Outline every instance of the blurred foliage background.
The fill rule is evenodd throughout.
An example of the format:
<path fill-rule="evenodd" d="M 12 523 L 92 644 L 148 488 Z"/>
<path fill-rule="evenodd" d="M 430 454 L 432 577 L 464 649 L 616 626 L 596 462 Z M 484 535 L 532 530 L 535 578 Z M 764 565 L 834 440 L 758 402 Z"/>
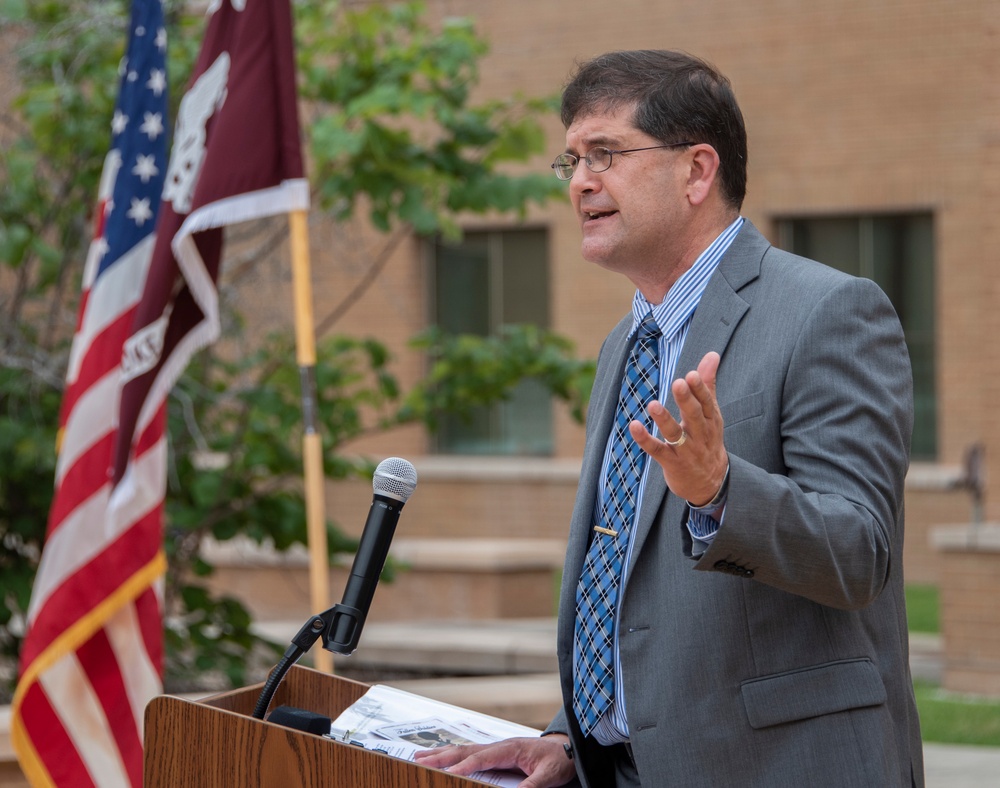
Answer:
<path fill-rule="evenodd" d="M 0 50 L 17 63 L 0 109 L 0 393 L 0 455 L 6 459 L 0 481 L 0 683 L 11 686 L 52 495 L 57 419 L 102 164 L 110 141 L 110 126 L 128 23 L 129 3 L 74 0 L 0 0 Z M 510 174 L 544 146 L 538 113 L 554 111 L 552 96 L 473 103 L 479 60 L 489 49 L 469 20 L 452 19 L 432 29 L 420 3 L 352 4 L 325 0 L 294 5 L 299 82 L 315 210 L 327 221 L 375 226 L 382 238 L 350 300 L 376 280 L 399 241 L 415 235 L 457 238 L 461 214 L 491 212 L 522 215 L 532 202 L 540 204 L 564 193 L 548 173 Z M 216 346 L 198 354 L 169 397 L 170 457 L 164 540 L 170 563 L 166 583 L 167 686 L 182 686 L 207 672 L 240 686 L 251 655 L 263 647 L 239 601 L 211 594 L 202 581 L 213 571 L 199 550 L 206 536 L 222 541 L 241 535 L 283 551 L 305 541 L 305 505 L 301 490 L 301 409 L 292 330 L 268 337 L 252 352 L 228 358 Z M 326 475 L 332 479 L 371 475 L 375 463 L 341 452 L 346 441 L 415 421 L 433 429 L 444 413 L 463 413 L 506 397 L 525 377 L 539 380 L 581 420 L 593 375 L 592 361 L 575 359 L 570 341 L 534 326 L 508 326 L 496 337 L 449 336 L 433 328 L 412 341 L 428 359 L 426 377 L 404 391 L 393 371 L 393 359 L 378 337 L 347 336 L 333 331 L 344 302 L 319 323 L 317 382 Z M 169 96 L 176 109 L 197 53 L 205 20 L 203 10 L 167 0 Z M 268 265 L 286 233 L 283 222 L 264 223 L 241 242 L 241 267 Z M 223 301 L 225 331 L 230 337 L 245 330 L 238 303 Z M 330 555 L 354 549 L 332 521 L 328 524 Z"/>

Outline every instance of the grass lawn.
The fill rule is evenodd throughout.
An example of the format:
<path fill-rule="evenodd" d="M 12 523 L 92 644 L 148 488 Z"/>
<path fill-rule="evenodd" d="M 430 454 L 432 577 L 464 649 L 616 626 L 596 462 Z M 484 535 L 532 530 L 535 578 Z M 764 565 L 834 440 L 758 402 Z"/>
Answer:
<path fill-rule="evenodd" d="M 948 692 L 929 682 L 916 680 L 914 686 L 923 740 L 930 742 L 1000 747 L 1000 700 Z M 940 628 L 938 591 L 936 587 L 928 585 L 912 585 L 906 587 L 907 618 L 910 632 L 938 633 Z"/>
<path fill-rule="evenodd" d="M 923 740 L 929 742 L 976 745 L 1000 747 L 1000 701 L 948 692 L 930 683 L 918 680 L 914 682 L 914 686 Z"/>
<path fill-rule="evenodd" d="M 936 586 L 930 585 L 909 585 L 905 588 L 908 627 L 911 632 L 932 633 L 939 633 L 939 598 Z"/>

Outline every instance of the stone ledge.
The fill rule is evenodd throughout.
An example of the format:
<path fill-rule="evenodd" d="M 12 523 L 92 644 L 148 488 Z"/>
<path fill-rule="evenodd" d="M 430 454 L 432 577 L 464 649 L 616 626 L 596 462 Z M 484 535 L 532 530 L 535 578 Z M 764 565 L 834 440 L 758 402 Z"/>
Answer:
<path fill-rule="evenodd" d="M 567 482 L 575 485 L 579 481 L 582 459 L 570 459 L 518 457 L 454 456 L 436 455 L 422 457 L 413 461 L 420 481 L 448 482 L 453 481 L 500 482 Z"/>
<path fill-rule="evenodd" d="M 365 625 L 357 651 L 351 656 L 333 656 L 337 669 L 362 668 L 368 671 L 399 669 L 416 670 L 427 674 L 478 675 L 552 673 L 558 670 L 556 648 L 556 618 L 530 618 L 501 620 L 370 622 Z M 289 643 L 303 621 L 255 621 L 254 630 L 277 643 Z"/>
<path fill-rule="evenodd" d="M 389 556 L 398 566 L 392 582 L 381 582 L 369 615 L 372 621 L 497 618 L 505 619 L 544 616 L 553 613 L 559 573 L 563 565 L 564 545 L 561 540 L 548 539 L 446 538 L 412 538 L 394 540 Z M 240 599 L 258 620 L 299 616 L 304 621 L 313 612 L 309 589 L 308 556 L 303 548 L 286 555 L 244 539 L 235 539 L 224 544 L 207 544 L 203 556 L 215 566 L 215 571 L 205 582 L 214 592 L 228 594 Z M 329 570 L 329 599 L 331 603 L 341 598 L 353 556 L 341 556 Z"/>
<path fill-rule="evenodd" d="M 974 524 L 944 525 L 933 528 L 931 532 L 931 540 L 934 547 L 944 552 L 955 552 L 968 551 L 988 553 L 1000 552 L 1000 523 L 989 522 L 980 524 Z"/>
<path fill-rule="evenodd" d="M 555 539 L 507 538 L 456 538 L 412 537 L 395 539 L 390 549 L 390 557 L 413 569 L 490 570 L 543 568 L 562 569 L 566 542 Z M 276 551 L 272 546 L 258 544 L 244 536 L 223 542 L 207 539 L 202 548 L 202 557 L 215 566 L 252 567 L 258 566 L 303 568 L 309 566 L 309 555 L 305 547 L 298 545 L 285 552 Z M 337 563 L 349 567 L 353 556 L 340 556 Z"/>
<path fill-rule="evenodd" d="M 396 540 L 390 550 L 390 556 L 411 568 L 450 570 L 460 569 L 467 571 L 478 570 L 501 571 L 512 569 L 562 569 L 566 544 L 560 540 L 548 539 L 500 538 L 477 538 L 461 539 L 428 537 Z"/>
<path fill-rule="evenodd" d="M 457 481 L 482 482 L 551 482 L 577 484 L 581 470 L 581 458 L 504 457 L 431 455 L 412 459 L 420 481 L 446 482 Z M 928 462 L 915 462 L 910 465 L 906 478 L 906 486 L 915 490 L 946 491 L 958 488 L 965 478 L 965 470 L 961 464 L 948 464 Z"/>
<path fill-rule="evenodd" d="M 965 479 L 965 469 L 960 465 L 942 464 L 925 462 L 921 463 L 917 462 L 910 465 L 905 481 L 906 488 L 917 491 L 940 492 L 959 489 Z"/>

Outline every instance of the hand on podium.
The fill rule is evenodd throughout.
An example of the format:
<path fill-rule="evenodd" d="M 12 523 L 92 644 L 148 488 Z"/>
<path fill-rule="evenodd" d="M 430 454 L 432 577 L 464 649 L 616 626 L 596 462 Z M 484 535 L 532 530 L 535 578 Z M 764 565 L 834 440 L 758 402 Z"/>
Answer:
<path fill-rule="evenodd" d="M 447 769 L 450 773 L 462 776 L 493 769 L 519 769 L 528 776 L 520 783 L 519 788 L 550 788 L 566 785 L 576 776 L 574 764 L 567 751 L 568 737 L 561 734 L 551 734 L 536 738 L 513 738 L 491 744 L 455 745 L 426 750 L 415 754 L 416 762 L 425 766 Z"/>

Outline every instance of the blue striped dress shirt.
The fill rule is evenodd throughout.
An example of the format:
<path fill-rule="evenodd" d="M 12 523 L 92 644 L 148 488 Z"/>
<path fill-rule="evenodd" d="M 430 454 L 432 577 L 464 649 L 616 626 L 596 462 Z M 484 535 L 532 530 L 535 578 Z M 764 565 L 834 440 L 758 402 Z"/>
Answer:
<path fill-rule="evenodd" d="M 634 333 L 646 315 L 651 312 L 661 330 L 660 351 L 661 362 L 659 399 L 663 402 L 668 395 L 675 373 L 675 367 L 691 324 L 692 318 L 708 282 L 722 258 L 743 225 L 744 219 L 739 217 L 717 237 L 686 272 L 676 281 L 660 304 L 651 306 L 638 290 L 633 299 L 633 324 L 630 335 Z M 625 700 L 620 689 L 623 685 L 617 633 L 622 594 L 619 594 L 615 620 L 614 661 L 615 684 L 616 690 L 612 705 L 593 730 L 594 737 L 602 744 L 609 745 L 627 741 L 629 737 Z M 711 542 L 720 524 L 708 514 L 691 511 L 687 525 L 692 537 L 704 542 Z M 650 467 L 660 468 L 655 462 L 647 462 L 637 494 L 636 517 L 640 509 L 643 494 Z M 599 485 L 598 500 L 600 501 L 607 476 L 608 452 L 606 448 Z M 630 539 L 626 554 L 620 588 L 624 588 L 626 571 L 630 563 L 633 543 Z"/>

